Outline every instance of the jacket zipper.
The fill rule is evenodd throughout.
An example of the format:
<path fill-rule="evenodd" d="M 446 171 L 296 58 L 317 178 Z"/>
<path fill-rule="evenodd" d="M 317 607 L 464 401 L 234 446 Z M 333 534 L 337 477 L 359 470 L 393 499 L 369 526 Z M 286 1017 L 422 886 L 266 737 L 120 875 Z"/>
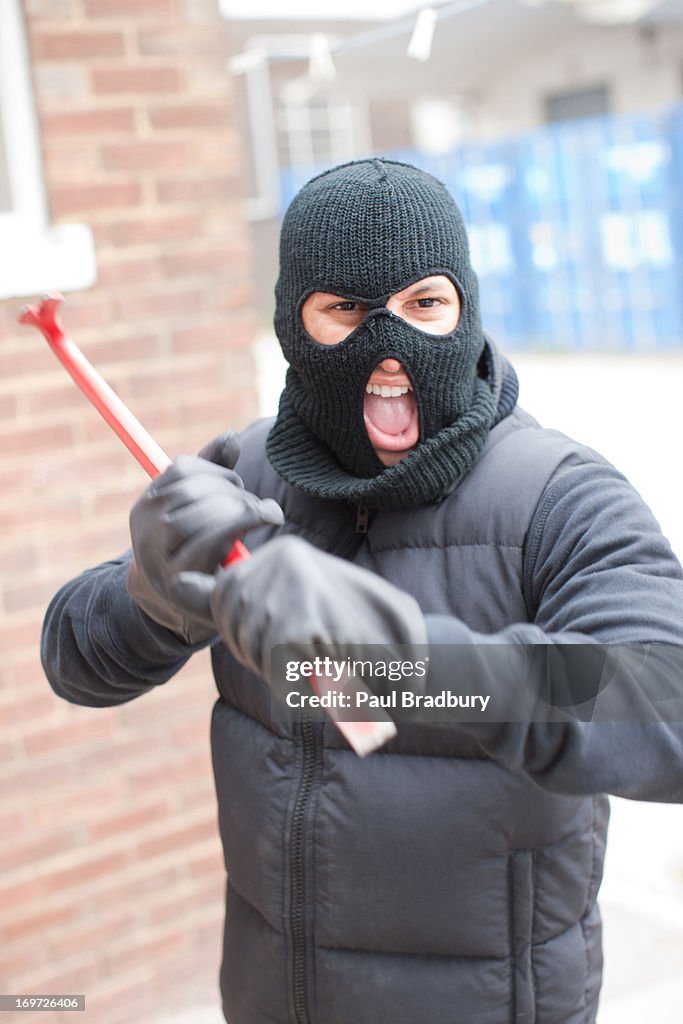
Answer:
<path fill-rule="evenodd" d="M 290 918 L 293 942 L 293 997 L 297 1024 L 309 1024 L 306 987 L 305 880 L 305 824 L 307 807 L 315 775 L 316 749 L 313 721 L 309 714 L 304 713 L 301 725 L 303 745 L 303 750 L 300 783 L 293 814 L 291 841 L 291 861 L 292 895 Z"/>
<path fill-rule="evenodd" d="M 290 915 L 293 947 L 293 999 L 297 1024 L 309 1024 L 306 985 L 306 933 L 305 910 L 305 829 L 307 809 L 315 777 L 316 761 L 316 745 L 314 725 L 310 715 L 304 712 L 301 724 L 303 747 L 300 782 L 293 812 L 291 840 L 291 865 L 292 895 Z M 355 529 L 352 535 L 333 552 L 339 557 L 352 558 L 365 539 L 372 517 L 368 508 L 360 505 L 356 511 Z"/>
<path fill-rule="evenodd" d="M 522 592 L 526 607 L 529 621 L 533 622 L 536 614 L 533 597 L 534 575 L 535 562 L 542 543 L 544 528 L 556 501 L 557 484 L 548 490 L 541 498 L 532 516 L 529 529 L 523 545 L 522 564 Z"/>
<path fill-rule="evenodd" d="M 369 509 L 364 506 L 357 506 L 356 517 L 355 533 L 360 534 L 367 534 L 370 523 Z"/>

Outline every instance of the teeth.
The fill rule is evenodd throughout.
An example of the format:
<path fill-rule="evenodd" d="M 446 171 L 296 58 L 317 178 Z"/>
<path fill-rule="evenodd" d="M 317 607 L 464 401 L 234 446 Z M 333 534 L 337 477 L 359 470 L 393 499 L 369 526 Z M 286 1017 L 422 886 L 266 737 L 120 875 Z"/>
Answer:
<path fill-rule="evenodd" d="M 372 384 L 368 384 L 366 387 L 366 393 L 384 397 L 398 397 L 413 389 L 408 386 L 393 386 Z"/>

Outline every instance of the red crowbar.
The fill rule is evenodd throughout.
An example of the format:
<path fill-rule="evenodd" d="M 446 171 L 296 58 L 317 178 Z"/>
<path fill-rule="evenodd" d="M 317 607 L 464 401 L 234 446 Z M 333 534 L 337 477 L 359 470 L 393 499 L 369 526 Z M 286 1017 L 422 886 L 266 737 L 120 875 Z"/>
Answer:
<path fill-rule="evenodd" d="M 64 334 L 59 317 L 59 309 L 64 300 L 62 294 L 54 293 L 43 297 L 39 306 L 24 305 L 19 312 L 18 322 L 39 329 L 58 358 L 83 393 L 95 407 L 148 474 L 154 479 L 169 467 L 172 461 L 70 339 Z M 337 718 L 336 709 L 331 707 L 327 712 L 357 754 L 363 756 L 382 745 L 397 733 L 391 718 L 383 712 L 381 721 L 365 722 L 341 721 Z M 224 567 L 249 557 L 249 550 L 238 539 L 222 563 Z M 320 688 L 316 679 L 311 679 L 314 689 L 320 694 Z"/>

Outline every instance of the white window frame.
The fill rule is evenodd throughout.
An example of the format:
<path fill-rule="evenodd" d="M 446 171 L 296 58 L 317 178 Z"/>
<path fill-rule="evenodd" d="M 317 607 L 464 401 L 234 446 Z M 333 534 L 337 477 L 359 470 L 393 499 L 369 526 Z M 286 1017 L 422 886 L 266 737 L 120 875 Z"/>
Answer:
<path fill-rule="evenodd" d="M 0 0 L 0 129 L 4 134 L 11 207 L 9 212 L 0 211 L 0 299 L 31 295 L 47 291 L 71 291 L 90 287 L 96 280 L 95 249 L 91 230 L 87 224 L 71 223 L 55 226 L 49 225 L 38 125 L 31 83 L 28 47 L 19 0 Z"/>

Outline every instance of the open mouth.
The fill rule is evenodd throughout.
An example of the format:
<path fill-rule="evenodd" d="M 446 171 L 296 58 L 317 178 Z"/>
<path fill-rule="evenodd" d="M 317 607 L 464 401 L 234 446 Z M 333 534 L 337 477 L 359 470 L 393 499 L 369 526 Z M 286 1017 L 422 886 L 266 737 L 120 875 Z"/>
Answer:
<path fill-rule="evenodd" d="M 404 374 L 400 374 L 400 381 L 390 383 L 384 374 L 373 374 L 366 387 L 364 402 L 364 420 L 370 441 L 375 449 L 392 452 L 399 452 L 411 449 L 417 444 L 419 433 L 419 424 L 415 397 L 412 387 Z"/>

